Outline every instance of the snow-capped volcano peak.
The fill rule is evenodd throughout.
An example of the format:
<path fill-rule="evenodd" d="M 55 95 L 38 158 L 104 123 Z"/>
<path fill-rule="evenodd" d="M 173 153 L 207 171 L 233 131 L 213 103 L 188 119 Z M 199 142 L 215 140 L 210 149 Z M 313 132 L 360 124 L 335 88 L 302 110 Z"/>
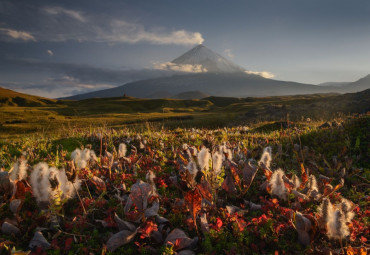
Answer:
<path fill-rule="evenodd" d="M 172 61 L 170 62 L 178 66 L 188 66 L 201 67 L 203 71 L 208 72 L 220 72 L 224 73 L 237 72 L 243 72 L 246 70 L 241 67 L 233 63 L 225 58 L 219 54 L 214 52 L 206 47 L 202 44 L 200 44 L 185 53 Z"/>

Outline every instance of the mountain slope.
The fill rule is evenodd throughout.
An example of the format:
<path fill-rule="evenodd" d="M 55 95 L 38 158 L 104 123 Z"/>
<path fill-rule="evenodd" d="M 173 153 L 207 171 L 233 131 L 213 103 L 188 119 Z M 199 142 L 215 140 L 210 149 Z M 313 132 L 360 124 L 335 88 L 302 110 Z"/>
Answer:
<path fill-rule="evenodd" d="M 56 100 L 40 97 L 21 93 L 7 89 L 0 87 L 0 106 L 45 106 L 49 104 L 55 104 Z"/>
<path fill-rule="evenodd" d="M 321 83 L 317 85 L 319 86 L 335 87 L 343 87 L 348 85 L 352 82 L 324 82 L 326 83 Z"/>
<path fill-rule="evenodd" d="M 342 91 L 346 93 L 351 92 L 355 92 L 362 91 L 368 89 L 370 89 L 370 74 L 354 82 L 348 84 L 342 87 L 343 90 Z"/>
<path fill-rule="evenodd" d="M 168 96 L 190 91 L 201 91 L 206 94 L 213 96 L 242 97 L 259 96 L 288 95 L 322 93 L 334 92 L 332 88 L 318 86 L 314 85 L 304 84 L 266 79 L 256 75 L 241 73 L 218 73 L 197 73 L 199 74 L 177 75 L 168 77 L 144 80 L 126 84 L 115 88 L 75 96 L 69 98 L 76 100 L 94 97 L 106 97 L 119 96 L 124 94 L 131 96 L 145 98 L 160 98 L 162 94 Z"/>

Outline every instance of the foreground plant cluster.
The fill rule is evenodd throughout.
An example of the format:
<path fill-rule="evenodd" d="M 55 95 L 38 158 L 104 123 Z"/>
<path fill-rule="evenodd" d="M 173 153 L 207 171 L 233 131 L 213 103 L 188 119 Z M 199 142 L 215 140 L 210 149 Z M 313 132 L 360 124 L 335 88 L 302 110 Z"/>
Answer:
<path fill-rule="evenodd" d="M 4 254 L 228 254 L 367 254 L 369 247 L 369 199 L 369 169 L 362 167 L 368 151 L 363 151 L 361 134 L 353 139 L 345 127 L 341 126 L 335 130 L 330 128 L 321 132 L 314 128 L 288 129 L 267 134 L 255 133 L 243 127 L 212 130 L 200 129 L 153 132 L 149 130 L 141 132 L 129 130 L 120 131 L 110 130 L 80 134 L 75 140 L 80 142 L 80 148 L 70 150 L 50 140 L 25 140 L 1 145 L 1 158 L 4 166 L 0 174 L 0 252 Z M 340 137 L 348 137 L 333 151 L 320 151 L 330 142 L 337 142 Z"/>

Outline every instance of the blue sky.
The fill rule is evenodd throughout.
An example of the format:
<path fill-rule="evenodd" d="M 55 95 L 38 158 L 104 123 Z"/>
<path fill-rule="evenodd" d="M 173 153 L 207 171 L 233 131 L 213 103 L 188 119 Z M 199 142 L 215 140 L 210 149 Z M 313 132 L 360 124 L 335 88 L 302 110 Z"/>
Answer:
<path fill-rule="evenodd" d="M 329 81 L 354 81 L 370 73 L 370 0 L 236 0 L 232 1 L 220 0 L 189 0 L 185 1 L 169 0 L 126 1 L 118 0 L 54 1 L 0 0 L 0 86 L 24 92 L 51 97 L 58 97 L 121 85 L 126 82 L 148 76 L 144 71 L 131 71 L 152 68 L 154 64 L 170 61 L 201 42 L 209 48 L 223 55 L 248 70 L 271 72 L 275 79 L 316 84 Z"/>

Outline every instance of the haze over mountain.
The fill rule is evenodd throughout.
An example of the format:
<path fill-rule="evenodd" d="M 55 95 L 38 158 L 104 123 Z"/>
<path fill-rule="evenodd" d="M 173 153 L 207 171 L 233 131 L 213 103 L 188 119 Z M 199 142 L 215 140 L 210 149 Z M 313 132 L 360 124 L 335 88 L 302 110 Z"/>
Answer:
<path fill-rule="evenodd" d="M 204 45 L 200 44 L 185 53 L 177 58 L 170 62 L 178 66 L 185 66 L 189 65 L 194 67 L 198 66 L 203 72 L 208 72 L 215 73 L 219 72 L 224 73 L 228 73 L 243 72 L 246 70 L 241 67 L 228 60 L 219 54 L 214 52 L 206 47 Z"/>
<path fill-rule="evenodd" d="M 335 87 L 343 87 L 351 83 L 352 82 L 327 82 L 318 84 L 320 86 Z"/>
<path fill-rule="evenodd" d="M 179 72 L 174 75 L 131 82 L 124 85 L 113 88 L 72 96 L 66 98 L 77 100 L 98 97 L 111 97 L 124 95 L 145 98 L 167 98 L 171 97 L 175 98 L 178 94 L 196 91 L 199 93 L 215 96 L 244 97 L 255 96 L 291 95 L 302 94 L 325 93 L 335 92 L 333 93 L 353 92 L 360 91 L 370 87 L 369 77 L 361 79 L 353 83 L 341 84 L 343 86 L 322 86 L 286 81 L 282 81 L 265 78 L 259 75 L 245 69 L 209 49 L 203 45 L 198 45 L 172 61 L 157 66 L 157 68 L 164 70 L 169 70 Z"/>
<path fill-rule="evenodd" d="M 340 91 L 344 93 L 352 92 L 356 92 L 365 90 L 370 88 L 370 74 L 352 83 L 346 85 L 341 88 L 344 90 Z"/>

